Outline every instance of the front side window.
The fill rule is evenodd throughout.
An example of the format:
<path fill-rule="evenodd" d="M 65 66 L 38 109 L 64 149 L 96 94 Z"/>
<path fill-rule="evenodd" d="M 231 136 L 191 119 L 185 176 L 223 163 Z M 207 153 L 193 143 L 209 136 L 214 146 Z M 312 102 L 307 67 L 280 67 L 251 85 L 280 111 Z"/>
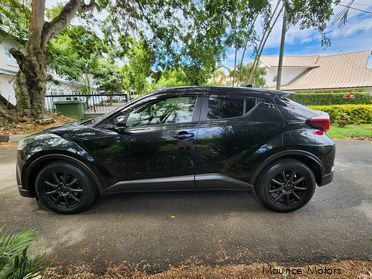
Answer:
<path fill-rule="evenodd" d="M 207 115 L 208 119 L 220 119 L 241 116 L 250 110 L 254 107 L 256 102 L 254 98 L 228 98 L 215 96 L 211 96 L 209 99 L 208 109 L 208 113 Z"/>
<path fill-rule="evenodd" d="M 192 122 L 193 115 L 195 107 L 196 97 L 192 96 L 184 96 L 182 97 L 176 97 L 158 100 L 149 104 L 148 103 L 135 109 L 129 113 L 126 124 L 127 127 L 133 127 L 149 125 L 164 124 L 168 124 L 185 123 Z"/>

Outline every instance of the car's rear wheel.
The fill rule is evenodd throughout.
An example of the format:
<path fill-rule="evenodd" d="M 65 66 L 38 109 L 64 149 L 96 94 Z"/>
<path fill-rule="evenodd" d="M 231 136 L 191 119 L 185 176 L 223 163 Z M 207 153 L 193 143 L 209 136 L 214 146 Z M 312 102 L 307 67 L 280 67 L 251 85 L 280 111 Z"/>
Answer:
<path fill-rule="evenodd" d="M 46 207 L 54 211 L 61 213 L 73 213 L 85 210 L 93 203 L 97 195 L 97 187 L 88 174 L 78 167 L 68 162 L 62 161 L 57 161 L 47 165 L 41 170 L 37 176 L 35 184 L 35 188 L 37 196 Z"/>
<path fill-rule="evenodd" d="M 255 186 L 257 195 L 266 207 L 272 210 L 282 212 L 288 212 L 296 210 L 302 207 L 308 203 L 312 197 L 314 193 L 316 185 L 316 181 L 313 173 L 306 165 L 299 161 L 290 159 L 285 159 L 274 162 L 264 169 L 260 175 Z"/>

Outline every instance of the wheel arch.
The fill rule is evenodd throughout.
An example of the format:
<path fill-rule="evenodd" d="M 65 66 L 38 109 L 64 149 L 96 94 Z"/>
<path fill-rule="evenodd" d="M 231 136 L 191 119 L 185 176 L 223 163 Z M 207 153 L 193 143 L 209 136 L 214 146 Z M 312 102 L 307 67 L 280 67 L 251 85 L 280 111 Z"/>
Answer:
<path fill-rule="evenodd" d="M 313 154 L 309 152 L 301 150 L 287 150 L 275 154 L 271 156 L 262 162 L 256 170 L 251 180 L 251 184 L 254 185 L 262 172 L 268 165 L 280 160 L 287 159 L 294 159 L 299 161 L 303 163 L 310 168 L 314 175 L 317 183 L 319 185 L 324 174 L 324 166 L 322 162 Z"/>
<path fill-rule="evenodd" d="M 36 197 L 35 187 L 35 183 L 37 175 L 41 170 L 44 167 L 50 163 L 56 161 L 66 161 L 80 167 L 89 174 L 97 186 L 99 192 L 102 190 L 103 182 L 99 178 L 99 177 L 87 164 L 80 160 L 70 155 L 64 154 L 46 154 L 48 155 L 43 155 L 33 160 L 30 164 L 26 169 L 24 175 L 23 173 L 23 178 L 22 183 L 24 183 L 32 194 Z"/>

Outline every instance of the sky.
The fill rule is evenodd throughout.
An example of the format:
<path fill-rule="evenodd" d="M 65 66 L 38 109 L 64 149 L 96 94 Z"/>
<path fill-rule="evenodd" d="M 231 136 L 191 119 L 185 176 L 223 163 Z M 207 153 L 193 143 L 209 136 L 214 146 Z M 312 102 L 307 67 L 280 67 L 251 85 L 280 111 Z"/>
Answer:
<path fill-rule="evenodd" d="M 315 30 L 301 30 L 296 26 L 290 26 L 287 32 L 284 55 L 328 55 L 365 50 L 372 50 L 372 14 L 365 13 L 353 10 L 349 10 L 348 19 L 346 25 L 340 28 L 337 24 L 332 24 L 332 18 L 329 24 L 326 31 L 328 37 L 331 41 L 331 46 L 325 48 L 321 46 L 319 32 Z M 279 55 L 279 50 L 281 33 L 282 21 L 278 21 L 269 38 L 265 47 L 262 55 Z M 372 0 L 355 0 L 352 7 L 365 10 L 372 12 Z M 231 69 L 234 64 L 234 49 L 227 50 L 226 59 L 221 63 Z M 340 6 L 336 6 L 333 13 L 336 14 L 343 8 Z M 370 55 L 368 67 L 372 69 L 372 55 Z M 245 61 L 249 62 L 251 58 L 252 52 L 247 57 Z M 341 0 L 341 3 L 346 4 L 350 1 L 347 0 Z"/>

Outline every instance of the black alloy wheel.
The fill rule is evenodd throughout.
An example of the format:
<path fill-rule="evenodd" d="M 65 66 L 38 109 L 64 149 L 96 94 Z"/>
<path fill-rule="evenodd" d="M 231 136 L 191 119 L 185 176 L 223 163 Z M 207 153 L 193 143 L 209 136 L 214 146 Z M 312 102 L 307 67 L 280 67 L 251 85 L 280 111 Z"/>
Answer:
<path fill-rule="evenodd" d="M 78 167 L 67 162 L 59 161 L 50 164 L 43 168 L 36 178 L 36 192 L 38 197 L 44 205 L 53 210 L 62 213 L 72 213 L 84 210 L 89 207 L 96 197 L 97 193 L 97 189 L 96 187 L 87 174 Z"/>
<path fill-rule="evenodd" d="M 296 160 L 285 159 L 287 160 L 278 161 L 264 169 L 264 170 L 260 176 L 256 185 L 256 191 L 257 195 L 267 208 L 277 211 L 286 212 L 297 210 L 307 204 L 313 195 L 316 183 L 314 175 L 310 169 L 304 164 Z"/>
<path fill-rule="evenodd" d="M 43 194 L 45 195 L 48 200 L 58 206 L 68 208 L 72 208 L 80 204 L 84 194 L 84 190 L 81 186 L 78 178 L 64 171 L 63 173 L 51 172 L 50 174 L 44 181 L 45 186 Z"/>

